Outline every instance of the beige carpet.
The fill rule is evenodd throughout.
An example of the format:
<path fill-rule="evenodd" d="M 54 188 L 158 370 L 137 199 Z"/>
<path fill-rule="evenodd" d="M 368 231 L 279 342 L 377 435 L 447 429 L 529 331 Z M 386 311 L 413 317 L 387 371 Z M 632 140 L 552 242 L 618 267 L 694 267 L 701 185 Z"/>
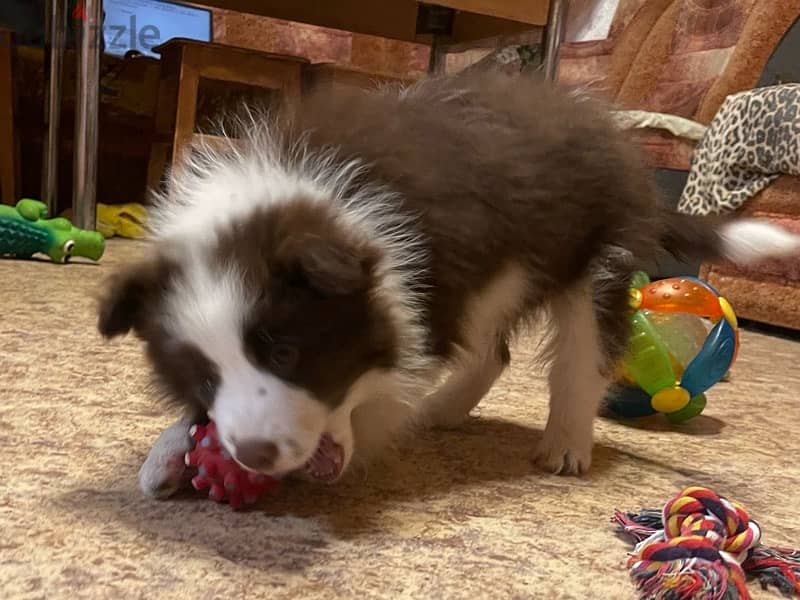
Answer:
<path fill-rule="evenodd" d="M 685 484 L 707 484 L 743 502 L 762 525 L 768 542 L 789 545 L 800 543 L 800 516 L 796 501 L 800 484 L 799 343 L 745 331 L 741 356 L 732 381 L 712 390 L 707 414 L 678 431 L 656 424 L 634 427 L 603 421 L 598 426 L 594 470 L 585 480 L 539 474 L 528 462 L 547 414 L 544 380 L 525 366 L 531 350 L 524 345 L 514 352 L 514 365 L 485 402 L 480 415 L 458 432 L 427 432 L 414 447 L 372 471 L 365 481 L 327 488 L 290 484 L 254 512 L 240 513 L 193 496 L 166 502 L 147 501 L 136 490 L 136 472 L 153 438 L 171 419 L 145 392 L 146 371 L 135 340 L 106 344 L 95 336 L 92 292 L 110 269 L 142 251 L 137 243 L 111 243 L 102 267 L 0 260 L 0 532 L 0 595 L 4 598 L 426 598 L 633 598 L 625 567 L 627 544 L 615 536 L 608 521 L 612 509 L 659 505 Z M 757 598 L 774 597 L 751 586 Z"/>

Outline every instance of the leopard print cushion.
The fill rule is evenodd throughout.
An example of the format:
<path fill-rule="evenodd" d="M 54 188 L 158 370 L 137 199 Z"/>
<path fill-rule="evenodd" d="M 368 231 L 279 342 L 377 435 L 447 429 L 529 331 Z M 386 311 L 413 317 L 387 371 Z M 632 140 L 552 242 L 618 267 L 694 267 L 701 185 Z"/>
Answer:
<path fill-rule="evenodd" d="M 685 213 L 699 215 L 718 214 L 734 210 L 764 189 L 781 174 L 800 175 L 800 84 L 786 84 L 734 94 L 726 99 L 694 152 L 689 176 L 677 209 Z"/>

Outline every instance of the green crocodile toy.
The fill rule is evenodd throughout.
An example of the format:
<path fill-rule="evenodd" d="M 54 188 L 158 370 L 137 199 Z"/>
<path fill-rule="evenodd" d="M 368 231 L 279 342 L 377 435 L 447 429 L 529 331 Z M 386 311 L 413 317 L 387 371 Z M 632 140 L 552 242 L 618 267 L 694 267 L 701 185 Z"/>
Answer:
<path fill-rule="evenodd" d="M 105 246 L 103 237 L 100 233 L 74 227 L 68 219 L 60 218 L 47 219 L 47 206 L 40 201 L 29 199 L 22 199 L 13 207 L 0 204 L 0 256 L 13 256 L 19 258 L 29 258 L 38 252 L 48 255 L 53 262 L 68 262 L 71 257 L 78 256 L 98 261 L 103 254 Z"/>

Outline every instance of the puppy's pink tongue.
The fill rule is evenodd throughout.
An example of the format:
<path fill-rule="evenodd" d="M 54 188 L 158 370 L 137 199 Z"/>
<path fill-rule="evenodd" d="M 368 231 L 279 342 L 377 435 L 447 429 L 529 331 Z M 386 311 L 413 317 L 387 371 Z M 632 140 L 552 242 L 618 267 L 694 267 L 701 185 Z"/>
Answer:
<path fill-rule="evenodd" d="M 313 478 L 321 481 L 330 482 L 338 478 L 342 471 L 344 456 L 343 448 L 333 440 L 329 434 L 323 434 L 315 452 L 306 464 L 306 471 Z"/>

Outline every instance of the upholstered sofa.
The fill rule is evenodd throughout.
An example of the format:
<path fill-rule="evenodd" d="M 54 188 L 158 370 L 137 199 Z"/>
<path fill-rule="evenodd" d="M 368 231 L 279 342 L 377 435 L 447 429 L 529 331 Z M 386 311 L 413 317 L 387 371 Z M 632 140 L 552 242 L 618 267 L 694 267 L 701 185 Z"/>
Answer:
<path fill-rule="evenodd" d="M 784 43 L 800 44 L 800 0 L 620 0 L 608 38 L 600 41 L 566 44 L 562 48 L 560 79 L 564 83 L 588 87 L 612 101 L 619 108 L 678 116 L 707 126 L 728 95 L 759 86 L 781 83 L 782 76 L 800 82 L 800 70 L 787 74 L 768 69 L 778 48 Z M 772 324 L 800 329 L 800 260 L 767 263 L 753 269 L 740 269 L 724 264 L 704 264 L 699 272 L 733 302 L 740 317 Z M 696 139 L 677 136 L 660 127 L 644 127 L 631 132 L 667 186 L 667 192 L 676 202 L 689 167 Z M 774 220 L 800 233 L 800 177 L 781 176 L 763 192 L 746 203 L 742 212 Z"/>

